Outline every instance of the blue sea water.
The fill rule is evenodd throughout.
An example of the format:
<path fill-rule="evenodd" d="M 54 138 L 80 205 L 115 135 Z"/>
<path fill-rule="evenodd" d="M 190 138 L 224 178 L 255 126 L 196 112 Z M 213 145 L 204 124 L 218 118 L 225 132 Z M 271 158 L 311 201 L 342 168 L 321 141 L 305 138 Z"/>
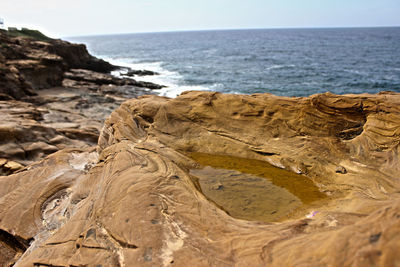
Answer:
<path fill-rule="evenodd" d="M 336 94 L 359 93 L 375 93 L 388 90 L 400 92 L 400 26 L 389 28 L 341 28 L 319 29 L 281 29 L 235 30 L 181 32 L 148 33 L 66 38 L 71 41 L 85 43 L 92 54 L 120 65 L 129 66 L 135 69 L 146 69 L 160 72 L 159 76 L 146 76 L 137 78 L 169 86 L 158 92 L 162 95 L 175 96 L 185 90 L 210 90 L 222 92 L 250 94 L 265 92 L 285 96 L 304 96 L 329 91 Z"/>

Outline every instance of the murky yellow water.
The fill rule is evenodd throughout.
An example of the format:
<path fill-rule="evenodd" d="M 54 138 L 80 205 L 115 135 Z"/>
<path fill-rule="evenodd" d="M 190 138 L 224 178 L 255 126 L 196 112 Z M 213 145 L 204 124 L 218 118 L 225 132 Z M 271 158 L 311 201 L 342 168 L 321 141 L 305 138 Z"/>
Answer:
<path fill-rule="evenodd" d="M 205 167 L 198 169 L 194 169 L 190 171 L 191 175 L 197 178 L 199 184 L 204 195 L 230 214 L 232 217 L 249 220 L 253 220 L 269 222 L 276 221 L 286 217 L 295 210 L 306 206 L 319 200 L 326 198 L 326 195 L 319 191 L 313 182 L 306 177 L 292 172 L 275 167 L 263 161 L 235 157 L 222 155 L 216 155 L 201 153 L 191 153 L 190 157 Z"/>

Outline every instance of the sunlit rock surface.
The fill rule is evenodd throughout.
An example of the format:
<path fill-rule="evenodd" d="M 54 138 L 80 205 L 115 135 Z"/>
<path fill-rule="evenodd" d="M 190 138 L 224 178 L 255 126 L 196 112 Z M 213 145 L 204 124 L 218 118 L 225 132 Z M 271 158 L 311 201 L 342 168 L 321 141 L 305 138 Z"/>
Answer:
<path fill-rule="evenodd" d="M 352 95 L 338 96 L 327 93 L 306 98 L 285 98 L 266 94 L 250 95 L 227 95 L 209 92 L 187 92 L 174 99 L 152 96 L 141 97 L 124 102 L 107 120 L 101 132 L 96 151 L 89 148 L 81 150 L 62 150 L 14 175 L 0 177 L 0 253 L 3 264 L 15 262 L 15 266 L 301 266 L 395 266 L 400 264 L 400 178 L 399 152 L 400 132 L 400 94 L 386 93 L 375 95 Z M 193 153 L 224 155 L 267 162 L 273 165 L 299 174 L 313 182 L 325 198 L 283 220 L 276 222 L 265 222 L 233 218 L 201 192 L 190 171 L 203 168 L 189 156 Z"/>
<path fill-rule="evenodd" d="M 119 68 L 89 54 L 84 44 L 74 44 L 64 41 L 49 38 L 37 31 L 27 29 L 7 31 L 0 29 L 0 175 L 9 175 L 22 169 L 27 165 L 42 159 L 46 156 L 64 148 L 81 148 L 96 145 L 100 131 L 106 117 L 124 101 L 142 94 L 152 94 L 151 90 L 164 87 L 151 83 L 137 81 L 131 78 L 115 77 L 108 72 Z"/>

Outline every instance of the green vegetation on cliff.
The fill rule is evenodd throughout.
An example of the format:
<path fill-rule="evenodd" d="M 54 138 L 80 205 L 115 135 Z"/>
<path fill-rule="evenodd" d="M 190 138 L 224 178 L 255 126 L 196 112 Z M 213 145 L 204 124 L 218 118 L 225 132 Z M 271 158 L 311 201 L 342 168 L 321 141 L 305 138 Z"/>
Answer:
<path fill-rule="evenodd" d="M 16 28 L 12 28 L 10 27 L 6 32 L 9 36 L 16 37 L 20 36 L 25 37 L 26 37 L 41 41 L 50 41 L 53 39 L 49 37 L 48 37 L 39 31 L 37 30 L 33 30 L 25 28 L 21 28 L 20 30 Z"/>

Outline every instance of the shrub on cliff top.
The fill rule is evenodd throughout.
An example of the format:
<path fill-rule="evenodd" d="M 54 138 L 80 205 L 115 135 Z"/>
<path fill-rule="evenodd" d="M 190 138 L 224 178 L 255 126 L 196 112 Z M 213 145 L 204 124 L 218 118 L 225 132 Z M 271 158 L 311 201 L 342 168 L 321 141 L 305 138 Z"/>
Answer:
<path fill-rule="evenodd" d="M 33 30 L 25 28 L 23 28 L 20 30 L 19 30 L 16 28 L 9 28 L 7 32 L 9 36 L 16 37 L 21 36 L 30 38 L 41 41 L 50 41 L 53 39 L 49 37 L 48 37 L 39 31 L 37 30 Z"/>

